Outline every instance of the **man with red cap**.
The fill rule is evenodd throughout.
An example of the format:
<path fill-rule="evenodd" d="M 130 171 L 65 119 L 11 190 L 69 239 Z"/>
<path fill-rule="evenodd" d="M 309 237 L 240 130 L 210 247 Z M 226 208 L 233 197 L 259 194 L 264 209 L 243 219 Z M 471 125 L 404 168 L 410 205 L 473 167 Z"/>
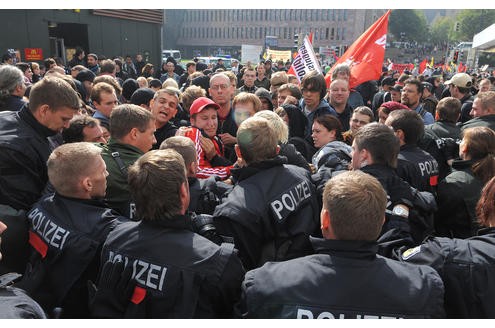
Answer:
<path fill-rule="evenodd" d="M 191 128 L 187 128 L 187 132 L 185 132 L 185 136 L 190 138 L 195 144 L 198 157 L 198 164 L 197 178 L 207 178 L 214 175 L 219 176 L 222 180 L 227 179 L 230 175 L 230 169 L 233 167 L 231 162 L 224 157 L 224 148 L 221 139 L 216 135 L 218 124 L 217 110 L 221 107 L 211 99 L 204 97 L 200 97 L 192 103 L 190 110 L 190 116 Z"/>

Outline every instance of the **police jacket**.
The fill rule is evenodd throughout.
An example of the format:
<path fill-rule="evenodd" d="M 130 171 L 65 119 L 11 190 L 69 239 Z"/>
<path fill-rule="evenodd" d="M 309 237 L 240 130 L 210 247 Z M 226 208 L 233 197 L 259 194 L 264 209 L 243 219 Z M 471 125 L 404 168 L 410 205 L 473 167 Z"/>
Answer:
<path fill-rule="evenodd" d="M 443 305 L 444 289 L 442 281 L 437 272 L 428 266 L 416 266 L 388 259 L 376 254 L 377 250 L 377 242 L 365 241 L 352 241 L 330 240 L 311 238 L 316 254 L 279 263 L 269 262 L 260 268 L 247 272 L 243 284 L 243 292 L 239 312 L 246 318 L 355 318 L 440 318 L 445 316 Z"/>
<path fill-rule="evenodd" d="M 133 267 L 132 274 L 128 278 L 135 287 L 124 301 L 120 311 L 103 311 L 112 303 L 122 297 L 120 289 L 105 291 L 106 286 L 99 280 L 97 293 L 93 305 L 93 316 L 112 318 L 206 318 L 232 317 L 233 304 L 240 299 L 240 287 L 245 272 L 232 244 L 223 244 L 219 246 L 192 231 L 190 217 L 181 215 L 168 219 L 123 223 L 109 234 L 102 251 L 102 263 L 116 265 L 116 261 L 124 261 L 126 268 Z"/>
<path fill-rule="evenodd" d="M 22 209 L 27 210 L 39 199 L 48 180 L 46 162 L 51 152 L 49 143 L 47 138 L 57 133 L 39 123 L 34 117 L 27 106 L 16 112 L 7 111 L 5 112 L 0 112 L 0 204 L 8 205 L 16 209 Z"/>
<path fill-rule="evenodd" d="M 395 259 L 411 263 L 432 266 L 440 275 L 445 285 L 445 309 L 448 318 L 495 318 L 495 286 L 492 278 L 495 274 L 495 228 L 486 228 L 479 231 L 477 236 L 466 239 L 455 239 L 440 237 L 430 237 L 419 246 L 409 249 L 401 248 L 396 254 Z"/>
<path fill-rule="evenodd" d="M 46 315 L 40 305 L 31 298 L 21 289 L 9 285 L 21 275 L 13 273 L 0 276 L 0 319 L 46 319 Z"/>
<path fill-rule="evenodd" d="M 213 176 L 207 179 L 198 179 L 194 177 L 188 177 L 188 181 L 190 194 L 190 199 L 188 211 L 197 213 L 198 214 L 213 214 L 215 208 L 221 201 L 221 199 L 225 193 L 232 189 L 232 185 L 219 181 L 218 177 Z"/>
<path fill-rule="evenodd" d="M 484 183 L 478 178 L 474 176 L 471 168 L 474 163 L 472 160 L 455 160 L 452 165 L 453 172 L 450 174 L 439 184 L 437 193 L 438 207 L 438 211 L 436 217 L 436 229 L 439 236 L 455 238 L 467 238 L 476 235 L 478 228 L 475 208 L 480 196 Z"/>
<path fill-rule="evenodd" d="M 103 150 L 101 155 L 106 164 L 107 170 L 109 174 L 107 177 L 107 186 L 105 199 L 109 207 L 115 210 L 126 217 L 133 219 L 134 213 L 134 206 L 130 194 L 127 177 L 127 168 L 134 163 L 138 158 L 144 154 L 140 149 L 131 145 L 120 143 L 118 140 L 111 138 L 107 144 L 100 144 L 100 146 Z"/>
<path fill-rule="evenodd" d="M 382 229 L 382 234 L 387 231 L 400 224 L 402 230 L 403 229 L 409 231 L 410 229 L 410 224 L 407 220 L 397 219 L 395 215 L 392 213 L 393 209 L 396 205 L 401 204 L 408 206 L 410 210 L 413 206 L 414 198 L 409 184 L 400 178 L 394 170 L 394 169 L 384 165 L 378 164 L 373 164 L 362 167 L 360 170 L 374 177 L 379 181 L 386 192 L 388 201 L 386 211 L 386 220 Z"/>
<path fill-rule="evenodd" d="M 461 130 L 463 131 L 468 128 L 482 126 L 490 128 L 495 131 L 495 114 L 490 114 L 492 115 L 487 115 L 479 117 L 474 118 L 468 121 L 461 125 Z"/>
<path fill-rule="evenodd" d="M 432 132 L 437 136 L 440 138 L 452 138 L 455 140 L 461 139 L 460 132 L 460 127 L 453 123 L 447 121 L 441 120 L 429 125 L 425 126 L 425 132 Z"/>
<path fill-rule="evenodd" d="M 33 249 L 33 253 L 29 261 L 30 265 L 18 286 L 28 292 L 44 309 L 47 313 L 51 313 L 54 307 L 62 307 L 64 317 L 71 318 L 83 318 L 88 316 L 87 299 L 87 280 L 96 280 L 99 264 L 99 253 L 108 233 L 119 223 L 117 214 L 106 207 L 102 201 L 69 198 L 56 193 L 42 198 L 28 213 L 28 218 L 30 225 L 29 242 Z"/>
<path fill-rule="evenodd" d="M 397 169 L 398 175 L 410 183 L 414 187 L 421 191 L 427 191 L 431 192 L 434 191 L 438 183 L 438 178 L 439 172 L 438 163 L 434 157 L 416 145 L 409 145 L 405 144 L 400 147 L 400 152 L 398 156 L 398 165 Z M 406 162 L 403 160 L 413 163 L 418 169 L 413 168 Z"/>
<path fill-rule="evenodd" d="M 319 234 L 319 214 L 320 210 L 314 186 L 311 181 L 307 170 L 291 165 L 286 165 L 286 158 L 278 156 L 272 159 L 250 165 L 246 167 L 232 170 L 233 177 L 237 182 L 222 204 L 218 205 L 214 213 L 215 225 L 219 234 L 233 238 L 244 266 L 247 270 L 260 266 L 267 261 L 273 260 L 281 261 L 313 253 L 308 237 L 311 233 Z"/>

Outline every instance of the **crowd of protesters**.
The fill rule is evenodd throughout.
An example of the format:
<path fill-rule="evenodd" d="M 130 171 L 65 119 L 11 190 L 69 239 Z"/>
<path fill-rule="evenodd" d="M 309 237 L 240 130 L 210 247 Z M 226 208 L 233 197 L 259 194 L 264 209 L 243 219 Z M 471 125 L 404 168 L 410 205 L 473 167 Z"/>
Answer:
<path fill-rule="evenodd" d="M 13 63 L 10 55 L 4 55 L 0 71 L 0 318 L 494 318 L 495 220 L 495 77 L 487 72 L 446 72 L 436 69 L 395 72 L 384 66 L 381 77 L 350 89 L 351 68 L 342 63 L 333 70 L 329 86 L 322 74 L 312 70 L 301 79 L 288 73 L 291 62 L 264 60 L 254 64 L 235 61 L 230 69 L 221 62 L 207 65 L 195 59 L 183 64 L 170 57 L 158 66 L 145 62 L 142 55 L 108 58 L 78 48 L 66 66 L 60 59 L 48 58 L 42 63 Z"/>

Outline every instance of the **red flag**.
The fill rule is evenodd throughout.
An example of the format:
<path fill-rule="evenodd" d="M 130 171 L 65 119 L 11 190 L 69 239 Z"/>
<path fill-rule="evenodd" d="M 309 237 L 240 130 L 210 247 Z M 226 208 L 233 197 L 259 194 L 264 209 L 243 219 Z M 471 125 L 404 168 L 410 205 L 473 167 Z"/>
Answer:
<path fill-rule="evenodd" d="M 388 24 L 388 20 L 391 10 L 389 10 L 380 18 L 352 44 L 328 72 L 325 77 L 328 88 L 330 84 L 332 73 L 337 64 L 346 63 L 351 67 L 350 86 L 352 88 L 366 81 L 379 79 L 382 72 L 382 64 L 384 59 Z"/>
<path fill-rule="evenodd" d="M 460 62 L 458 66 L 458 72 L 465 72 L 467 70 L 467 66 L 465 65 L 461 62 Z"/>
<path fill-rule="evenodd" d="M 418 69 L 419 74 L 422 74 L 423 72 L 426 68 L 427 63 L 427 59 L 424 59 L 419 65 L 419 71 Z"/>

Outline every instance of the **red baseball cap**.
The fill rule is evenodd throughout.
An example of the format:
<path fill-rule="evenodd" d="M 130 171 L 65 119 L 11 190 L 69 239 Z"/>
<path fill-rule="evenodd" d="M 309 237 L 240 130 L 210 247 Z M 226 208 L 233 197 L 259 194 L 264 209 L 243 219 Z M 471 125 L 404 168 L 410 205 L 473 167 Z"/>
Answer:
<path fill-rule="evenodd" d="M 216 109 L 220 109 L 220 106 L 217 104 L 212 100 L 206 97 L 198 97 L 192 104 L 190 108 L 190 116 L 192 116 L 200 112 L 207 107 L 212 107 Z"/>

